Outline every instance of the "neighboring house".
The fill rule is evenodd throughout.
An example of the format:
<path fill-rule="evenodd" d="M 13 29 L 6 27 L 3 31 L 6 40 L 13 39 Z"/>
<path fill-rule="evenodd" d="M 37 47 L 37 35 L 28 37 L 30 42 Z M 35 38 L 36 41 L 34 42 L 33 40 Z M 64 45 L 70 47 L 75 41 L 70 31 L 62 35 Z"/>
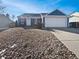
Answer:
<path fill-rule="evenodd" d="M 0 14 L 0 28 L 5 28 L 3 29 L 9 28 L 10 23 L 14 22 L 11 20 L 10 19 L 8 14 L 4 15 L 5 14 Z"/>
<path fill-rule="evenodd" d="M 70 27 L 77 28 L 79 28 L 79 12 L 75 12 L 71 14 L 69 20 Z"/>
<path fill-rule="evenodd" d="M 60 11 L 60 10 L 56 10 L 50 13 L 42 13 L 38 14 L 26 13 L 19 16 L 18 17 L 18 22 L 19 26 L 26 27 L 30 27 L 28 26 L 33 27 L 68 27 L 68 19 L 67 15 Z"/>

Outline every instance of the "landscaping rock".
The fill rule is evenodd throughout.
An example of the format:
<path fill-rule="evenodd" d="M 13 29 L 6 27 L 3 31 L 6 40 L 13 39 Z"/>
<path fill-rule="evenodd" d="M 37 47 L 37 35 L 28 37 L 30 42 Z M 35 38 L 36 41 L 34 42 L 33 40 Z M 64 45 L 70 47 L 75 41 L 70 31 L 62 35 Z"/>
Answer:
<path fill-rule="evenodd" d="M 71 51 L 69 51 L 67 47 L 57 39 L 54 35 L 47 31 L 35 29 L 29 29 L 17 28 L 13 28 L 8 30 L 7 30 L 0 33 L 0 59 L 2 58 L 3 59 L 78 59 L 75 54 Z"/>

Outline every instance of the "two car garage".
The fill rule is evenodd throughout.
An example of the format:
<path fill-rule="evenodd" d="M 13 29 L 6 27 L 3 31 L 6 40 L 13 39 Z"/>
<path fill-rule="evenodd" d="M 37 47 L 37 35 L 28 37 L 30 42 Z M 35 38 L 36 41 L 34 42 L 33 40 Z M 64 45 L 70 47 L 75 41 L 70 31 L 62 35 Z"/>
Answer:
<path fill-rule="evenodd" d="M 45 20 L 45 27 L 67 27 L 67 17 L 61 16 L 53 16 L 55 17 L 51 16 L 47 16 Z"/>
<path fill-rule="evenodd" d="M 67 14 L 65 14 L 62 12 L 58 10 L 56 10 L 52 12 L 45 17 L 45 27 L 68 27 L 68 19 L 66 15 Z"/>

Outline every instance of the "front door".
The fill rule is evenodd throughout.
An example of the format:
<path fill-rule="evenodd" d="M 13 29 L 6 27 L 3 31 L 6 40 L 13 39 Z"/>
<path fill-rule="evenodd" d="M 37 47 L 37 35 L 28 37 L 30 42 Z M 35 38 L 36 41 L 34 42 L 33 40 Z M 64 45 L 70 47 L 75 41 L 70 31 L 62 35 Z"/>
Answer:
<path fill-rule="evenodd" d="M 37 24 L 38 24 L 38 28 L 42 28 L 42 19 L 38 19 Z"/>

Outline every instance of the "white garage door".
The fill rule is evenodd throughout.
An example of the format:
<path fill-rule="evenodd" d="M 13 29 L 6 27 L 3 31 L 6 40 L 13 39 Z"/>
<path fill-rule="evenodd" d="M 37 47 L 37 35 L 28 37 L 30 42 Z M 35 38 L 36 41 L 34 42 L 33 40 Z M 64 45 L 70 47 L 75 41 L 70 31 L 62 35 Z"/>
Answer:
<path fill-rule="evenodd" d="M 46 18 L 45 19 L 45 27 L 67 27 L 67 18 L 65 17 L 51 17 L 53 18 L 48 17 Z"/>

